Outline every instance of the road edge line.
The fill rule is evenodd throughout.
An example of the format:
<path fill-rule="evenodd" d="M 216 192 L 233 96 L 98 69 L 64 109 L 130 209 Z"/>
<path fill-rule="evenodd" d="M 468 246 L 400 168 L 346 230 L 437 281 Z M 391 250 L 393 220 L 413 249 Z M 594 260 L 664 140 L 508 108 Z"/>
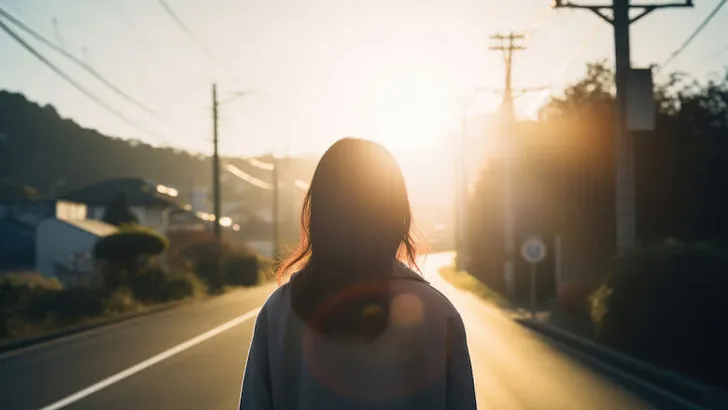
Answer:
<path fill-rule="evenodd" d="M 101 390 L 127 378 L 188 349 L 204 342 L 209 339 L 249 320 L 257 315 L 261 308 L 258 307 L 190 339 L 134 365 L 112 375 L 102 380 L 39 409 L 40 410 L 57 410 L 65 407 Z"/>

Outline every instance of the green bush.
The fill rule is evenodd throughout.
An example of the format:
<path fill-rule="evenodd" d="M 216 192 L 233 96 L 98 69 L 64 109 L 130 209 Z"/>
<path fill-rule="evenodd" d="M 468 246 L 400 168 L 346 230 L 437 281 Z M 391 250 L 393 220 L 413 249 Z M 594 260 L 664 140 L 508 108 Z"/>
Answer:
<path fill-rule="evenodd" d="M 169 300 L 178 300 L 193 296 L 204 290 L 204 286 L 197 277 L 191 274 L 176 274 L 170 276 L 166 286 Z"/>
<path fill-rule="evenodd" d="M 261 262 L 253 251 L 245 247 L 239 246 L 233 246 L 227 242 L 219 243 L 212 237 L 205 237 L 199 241 L 189 246 L 180 252 L 190 263 L 194 272 L 205 284 L 211 293 L 217 293 L 223 290 L 226 285 L 239 286 L 253 286 L 260 283 Z"/>
<path fill-rule="evenodd" d="M 122 287 L 130 287 L 132 282 L 137 281 L 136 277 L 144 265 L 148 263 L 148 257 L 162 253 L 168 248 L 168 240 L 151 229 L 135 225 L 124 225 L 116 233 L 100 239 L 94 247 L 94 256 L 103 262 L 102 272 L 105 285 L 111 289 L 118 289 Z"/>
<path fill-rule="evenodd" d="M 728 299 L 725 294 L 728 287 L 728 250 L 722 246 L 704 243 L 684 243 L 668 240 L 663 243 L 643 249 L 616 260 L 606 282 L 591 296 L 592 316 L 597 325 L 597 337 L 601 342 L 641 358 L 724 386 L 728 385 L 728 358 L 725 347 L 728 343 L 728 330 L 723 325 L 724 313 L 728 308 Z"/>
<path fill-rule="evenodd" d="M 52 294 L 59 292 L 62 288 L 61 284 L 54 278 L 50 279 L 36 273 L 24 273 L 20 274 L 11 274 L 0 276 L 0 337 L 7 337 L 13 332 L 13 322 L 22 320 L 29 315 L 39 316 L 35 306 L 41 301 L 46 299 Z"/>
<path fill-rule="evenodd" d="M 67 289 L 47 294 L 45 298 L 39 300 L 33 308 L 34 312 L 32 316 L 38 319 L 49 316 L 53 319 L 54 323 L 60 326 L 77 323 L 82 320 L 102 316 L 106 311 L 106 306 L 105 302 L 112 292 L 102 288 L 84 287 L 73 287 Z"/>
<path fill-rule="evenodd" d="M 259 266 L 259 261 L 255 254 L 242 253 L 232 255 L 225 261 L 224 270 L 225 280 L 227 284 L 235 286 L 243 286 L 248 287 L 257 285 L 260 281 Z"/>
<path fill-rule="evenodd" d="M 139 273 L 131 284 L 131 288 L 134 298 L 142 302 L 151 303 L 159 303 L 177 300 L 192 296 L 202 287 L 198 280 L 191 275 L 171 273 L 164 269 L 158 266 L 150 266 Z"/>
<path fill-rule="evenodd" d="M 151 230 L 142 228 L 137 226 L 126 227 L 113 234 L 100 239 L 96 244 L 94 248 L 94 256 L 97 258 L 115 262 L 125 262 L 139 257 L 145 255 L 155 255 L 163 253 L 168 247 L 168 242 L 166 238 Z"/>

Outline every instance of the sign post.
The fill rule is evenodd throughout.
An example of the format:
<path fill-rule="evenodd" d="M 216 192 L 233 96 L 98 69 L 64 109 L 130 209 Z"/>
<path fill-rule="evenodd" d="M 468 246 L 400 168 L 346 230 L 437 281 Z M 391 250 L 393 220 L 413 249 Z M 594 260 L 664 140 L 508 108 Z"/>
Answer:
<path fill-rule="evenodd" d="M 528 238 L 524 243 L 521 249 L 521 254 L 525 261 L 529 262 L 530 266 L 530 281 L 531 313 L 533 318 L 536 318 L 537 304 L 537 278 L 536 273 L 538 265 L 545 259 L 547 252 L 546 245 L 540 237 L 535 235 Z"/>

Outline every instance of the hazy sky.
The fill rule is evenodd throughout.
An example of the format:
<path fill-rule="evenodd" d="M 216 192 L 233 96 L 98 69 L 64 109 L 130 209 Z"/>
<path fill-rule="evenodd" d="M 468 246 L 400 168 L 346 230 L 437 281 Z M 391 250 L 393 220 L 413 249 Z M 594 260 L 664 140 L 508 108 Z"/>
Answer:
<path fill-rule="evenodd" d="M 589 12 L 562 9 L 546 12 L 547 0 L 167 0 L 169 4 L 192 34 L 192 38 L 176 25 L 156 0 L 0 0 L 0 6 L 86 61 L 128 93 L 155 109 L 164 120 L 157 120 L 106 89 L 102 84 L 35 41 L 27 40 L 101 98 L 151 132 L 141 133 L 102 110 L 39 62 L 6 35 L 0 32 L 0 88 L 24 93 L 30 100 L 53 104 L 61 115 L 107 134 L 209 152 L 211 82 L 217 81 L 221 98 L 233 92 L 249 91 L 254 93 L 221 107 L 222 152 L 236 156 L 285 148 L 295 152 L 319 152 L 338 137 L 353 135 L 376 139 L 399 151 L 411 146 L 435 147 L 446 144 L 447 130 L 457 130 L 462 110 L 460 99 L 479 86 L 499 87 L 502 83 L 503 66 L 500 54 L 488 50 L 491 34 L 500 31 L 525 31 L 538 25 L 515 58 L 514 82 L 517 87 L 552 85 L 556 89 L 583 73 L 585 62 L 613 56 L 612 28 Z M 632 27 L 633 65 L 660 63 L 692 32 L 719 0 L 695 0 L 696 8 L 657 11 Z M 728 11 L 727 7 L 680 58 L 670 66 L 670 70 L 685 70 L 701 78 L 710 72 L 720 72 L 728 59 Z M 545 96 L 535 94 L 518 100 L 521 114 L 531 111 Z M 499 96 L 485 93 L 471 109 L 477 111 L 496 106 Z"/>

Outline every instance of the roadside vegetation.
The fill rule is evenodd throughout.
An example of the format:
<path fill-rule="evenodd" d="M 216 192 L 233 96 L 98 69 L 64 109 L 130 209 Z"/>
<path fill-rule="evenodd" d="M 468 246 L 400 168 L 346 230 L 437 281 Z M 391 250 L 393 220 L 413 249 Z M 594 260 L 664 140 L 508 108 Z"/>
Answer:
<path fill-rule="evenodd" d="M 208 232 L 190 232 L 177 234 L 171 240 L 147 228 L 131 223 L 121 225 L 119 231 L 98 241 L 94 250 L 97 271 L 83 280 L 66 283 L 31 272 L 11 274 L 0 276 L 0 342 L 36 336 L 74 326 L 110 320 L 120 316 L 153 310 L 170 305 L 203 298 L 208 295 L 224 293 L 228 288 L 255 286 L 267 280 L 272 264 L 249 249 L 225 242 L 218 244 Z"/>
<path fill-rule="evenodd" d="M 439 274 L 449 283 L 458 288 L 469 291 L 481 298 L 491 303 L 493 303 L 501 307 L 507 307 L 510 305 L 508 301 L 499 294 L 488 287 L 483 283 L 465 271 L 458 271 L 452 266 L 446 266 L 439 269 Z"/>
<path fill-rule="evenodd" d="M 705 242 L 686 243 L 674 240 L 666 241 L 641 249 L 623 257 L 616 259 L 606 280 L 590 297 L 592 317 L 597 327 L 596 338 L 599 342 L 639 358 L 722 387 L 728 387 L 728 328 L 722 324 L 728 307 L 726 292 L 728 288 L 728 247 Z"/>

